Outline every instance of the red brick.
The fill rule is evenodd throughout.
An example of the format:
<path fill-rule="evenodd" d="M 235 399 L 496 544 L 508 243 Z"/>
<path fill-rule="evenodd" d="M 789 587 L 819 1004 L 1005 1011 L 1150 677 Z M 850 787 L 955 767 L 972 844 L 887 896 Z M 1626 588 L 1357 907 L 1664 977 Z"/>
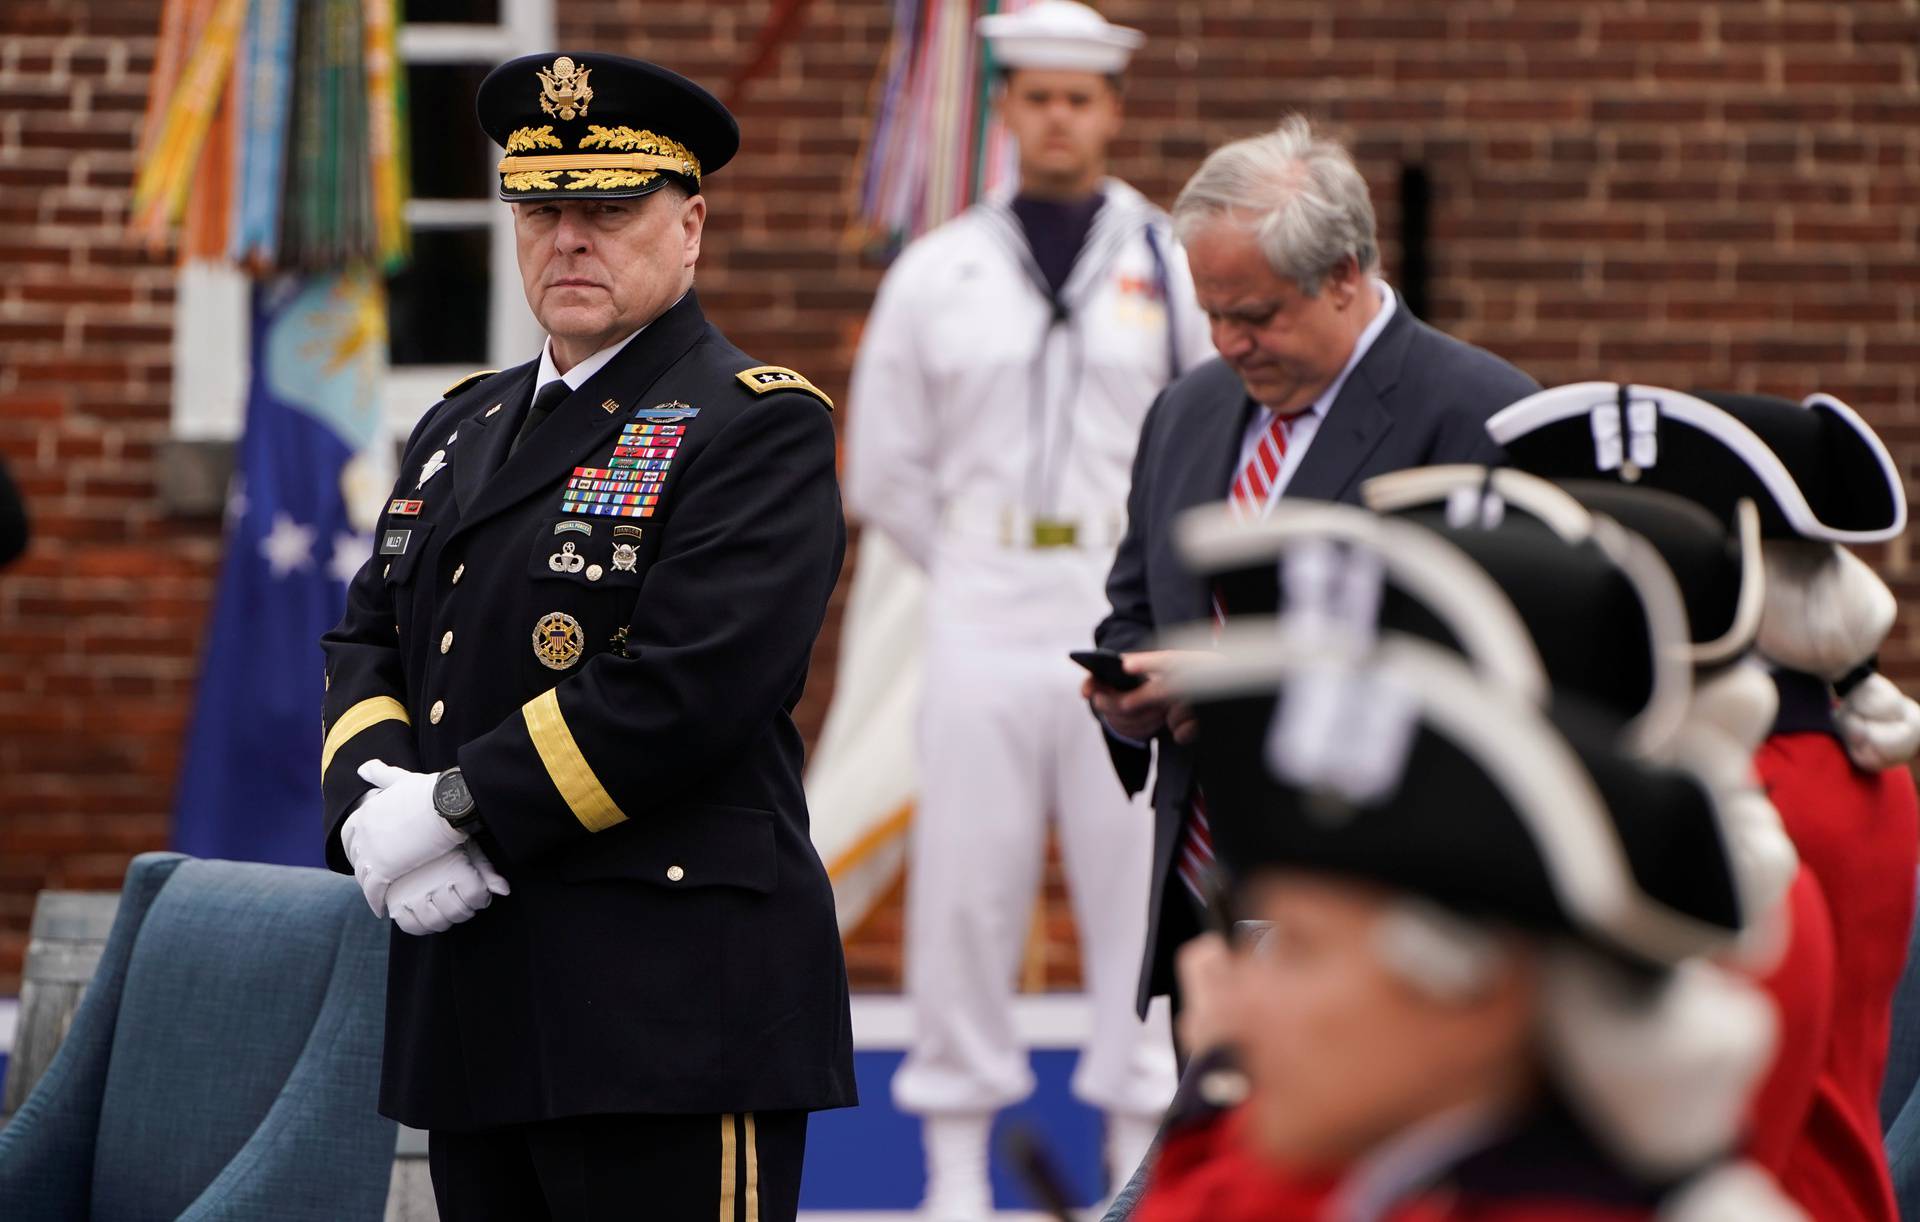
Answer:
<path fill-rule="evenodd" d="M 1789 56 L 1782 65 L 1783 80 L 1788 87 L 1811 85 L 1831 85 L 1857 88 L 1873 85 L 1898 85 L 1910 77 L 1910 69 L 1899 59 L 1870 58 L 1856 53 L 1840 59 L 1826 60 L 1805 59 Z"/>

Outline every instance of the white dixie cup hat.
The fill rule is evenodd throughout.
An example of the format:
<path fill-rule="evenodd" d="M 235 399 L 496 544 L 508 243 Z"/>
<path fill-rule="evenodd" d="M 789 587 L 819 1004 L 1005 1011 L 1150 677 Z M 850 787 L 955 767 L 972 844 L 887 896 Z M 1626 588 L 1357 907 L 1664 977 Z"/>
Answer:
<path fill-rule="evenodd" d="M 988 42 L 998 66 L 1011 69 L 1020 68 L 1086 71 L 1110 76 L 1124 71 L 1132 55 L 1146 40 L 1141 31 L 1108 23 L 1096 10 L 1075 0 L 1039 0 L 1017 12 L 989 14 L 978 19 L 975 31 Z"/>

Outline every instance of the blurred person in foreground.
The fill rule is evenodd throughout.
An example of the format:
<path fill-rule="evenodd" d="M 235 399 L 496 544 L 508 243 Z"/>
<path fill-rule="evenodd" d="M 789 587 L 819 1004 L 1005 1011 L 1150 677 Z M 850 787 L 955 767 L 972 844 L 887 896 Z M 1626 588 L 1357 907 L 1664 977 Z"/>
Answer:
<path fill-rule="evenodd" d="M 1397 639 L 1356 664 L 1270 643 L 1173 676 L 1200 721 L 1199 754 L 1223 858 L 1233 864 L 1233 942 L 1209 933 L 1182 950 L 1183 1038 L 1196 1056 L 1133 1222 L 1733 1222 L 1800 1222 L 1804 1217 L 1759 1170 L 1731 1159 L 1748 1097 L 1772 1047 L 1772 1009 L 1756 988 L 1703 957 L 1731 946 L 1748 922 L 1721 802 L 1705 759 L 1653 764 L 1627 757 L 1572 708 L 1550 716 L 1430 645 Z"/>
<path fill-rule="evenodd" d="M 539 355 L 515 368 L 463 378 L 416 427 L 371 560 L 350 585 L 346 616 L 327 637 L 322 775 L 328 864 L 355 876 L 375 913 L 393 918 L 381 1111 L 426 1131 L 439 1216 L 447 1222 L 558 1222 L 615 1217 L 771 1222 L 796 1216 L 808 1112 L 855 1102 L 847 983 L 829 882 L 809 838 L 793 712 L 844 551 L 828 402 L 801 374 L 749 358 L 706 321 L 692 287 L 708 209 L 702 182 L 738 150 L 735 119 L 699 85 L 650 63 L 591 52 L 510 59 L 479 86 L 480 124 L 506 154 L 499 166 L 529 305 L 549 335 Z"/>
<path fill-rule="evenodd" d="M 1907 960 L 1920 852 L 1920 807 L 1908 764 L 1920 747 L 1920 708 L 1877 671 L 1877 652 L 1895 624 L 1899 604 L 1886 585 L 1850 548 L 1898 539 L 1908 521 L 1904 483 L 1887 447 L 1859 413 L 1832 395 L 1814 394 L 1799 402 L 1770 396 L 1587 381 L 1548 389 L 1497 414 L 1487 427 L 1520 467 L 1549 477 L 1614 482 L 1681 495 L 1730 523 L 1744 502 L 1758 507 L 1763 583 L 1754 648 L 1778 696 L 1753 760 L 1805 869 L 1791 896 L 1793 921 L 1785 958 L 1765 980 L 1783 1015 L 1786 1040 L 1755 1114 L 1751 1156 L 1778 1176 L 1787 1193 L 1822 1222 L 1894 1222 L 1900 1215 L 1882 1136 L 1882 1087 L 1888 1060 L 1893 1002 Z"/>
<path fill-rule="evenodd" d="M 892 1083 L 897 1104 L 922 1116 L 929 1177 L 925 1215 L 946 1222 L 989 1215 L 988 1140 L 993 1114 L 1032 1092 L 1033 1074 L 1012 1022 L 1012 995 L 1043 870 L 1049 817 L 1057 825 L 1094 1019 L 1072 1089 L 1106 1116 L 1109 1170 L 1122 1179 L 1143 1154 L 1175 1083 L 1165 1019 L 1145 1024 L 1133 1012 L 1133 981 L 1143 946 L 1152 821 L 1115 786 L 1099 730 L 1087 721 L 1069 654 L 1103 612 L 1102 584 L 1124 526 L 1129 467 L 1148 405 L 1163 386 L 1212 352 L 1167 215 L 1106 171 L 1107 151 L 1123 126 L 1121 74 L 1142 37 L 1069 0 L 1043 0 L 1015 14 L 982 17 L 978 29 L 1000 69 L 997 110 L 1018 144 L 1019 182 L 1014 192 L 989 198 L 906 249 L 885 277 L 864 332 L 852 380 L 847 473 L 849 507 L 929 575 L 927 658 L 917 740 L 921 790 L 910 835 L 905 977 L 916 1025 L 912 1049 Z"/>
<path fill-rule="evenodd" d="M 1227 144 L 1210 155 L 1179 195 L 1172 217 L 1219 355 L 1186 374 L 1156 401 L 1141 432 L 1127 504 L 1127 528 L 1106 583 L 1110 612 L 1094 633 L 1097 645 L 1124 653 L 1131 671 L 1155 677 L 1171 659 L 1149 648 L 1158 628 L 1226 614 L 1176 559 L 1172 521 L 1187 508 L 1224 499 L 1249 520 L 1266 516 L 1282 498 L 1358 502 L 1361 481 L 1386 471 L 1453 461 L 1488 462 L 1499 456 L 1482 427 L 1489 414 L 1539 388 L 1531 378 L 1491 353 L 1446 336 L 1416 318 L 1379 274 L 1379 247 L 1369 189 L 1345 148 L 1295 116 L 1272 132 Z M 1084 689 L 1105 730 L 1114 768 L 1130 794 L 1143 789 L 1158 757 L 1153 789 L 1155 821 L 1148 938 L 1135 1001 L 1143 1013 L 1151 996 L 1174 991 L 1173 951 L 1201 928 L 1200 881 L 1213 857 L 1203 793 L 1195 789 L 1189 745 L 1192 729 L 1163 682 L 1153 679 L 1130 693 L 1089 681 Z"/>

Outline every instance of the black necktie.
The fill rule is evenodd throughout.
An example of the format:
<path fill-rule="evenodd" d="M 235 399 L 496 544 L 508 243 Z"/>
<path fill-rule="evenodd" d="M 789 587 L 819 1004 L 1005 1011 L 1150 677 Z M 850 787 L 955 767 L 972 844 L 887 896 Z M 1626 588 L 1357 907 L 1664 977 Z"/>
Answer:
<path fill-rule="evenodd" d="M 564 380 L 556 379 L 539 388 L 509 450 L 509 456 L 517 450 L 572 391 Z"/>

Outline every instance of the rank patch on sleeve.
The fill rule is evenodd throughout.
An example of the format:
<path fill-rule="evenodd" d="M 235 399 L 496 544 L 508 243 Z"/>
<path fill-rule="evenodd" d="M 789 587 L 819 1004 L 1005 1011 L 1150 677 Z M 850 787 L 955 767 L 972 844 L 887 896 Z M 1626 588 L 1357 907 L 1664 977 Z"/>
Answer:
<path fill-rule="evenodd" d="M 747 388 L 759 395 L 783 391 L 796 391 L 816 397 L 831 410 L 835 407 L 830 397 L 797 371 L 784 367 L 768 365 L 751 368 L 740 372 L 736 376 Z"/>

